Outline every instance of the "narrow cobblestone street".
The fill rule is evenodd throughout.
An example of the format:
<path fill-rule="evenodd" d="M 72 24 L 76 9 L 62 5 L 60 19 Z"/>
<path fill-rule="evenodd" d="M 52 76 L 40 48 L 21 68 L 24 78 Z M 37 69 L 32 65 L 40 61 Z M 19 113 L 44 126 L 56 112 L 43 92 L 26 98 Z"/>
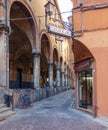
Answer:
<path fill-rule="evenodd" d="M 71 109 L 71 103 L 73 90 L 68 90 L 68 91 L 61 93 L 55 96 L 50 97 L 39 102 L 34 103 L 31 108 L 25 109 L 16 110 L 17 112 L 17 114 L 15 116 L 0 123 L 0 130 L 107 130 L 107 128 L 98 123 L 91 119 L 87 116 L 85 116 L 76 110 L 75 109 Z"/>

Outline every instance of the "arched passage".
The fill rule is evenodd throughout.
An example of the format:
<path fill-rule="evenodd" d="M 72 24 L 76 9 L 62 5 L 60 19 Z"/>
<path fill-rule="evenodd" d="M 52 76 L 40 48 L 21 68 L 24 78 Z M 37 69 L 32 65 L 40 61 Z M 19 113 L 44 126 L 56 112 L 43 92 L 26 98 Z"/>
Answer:
<path fill-rule="evenodd" d="M 65 74 L 64 83 L 65 87 L 67 87 L 67 66 L 65 61 L 64 66 L 64 76 Z"/>
<path fill-rule="evenodd" d="M 93 58 L 93 56 L 89 50 L 84 44 L 77 40 L 74 40 L 74 61 L 75 63 L 91 58 Z"/>
<path fill-rule="evenodd" d="M 57 76 L 56 72 L 58 61 L 58 53 L 56 48 L 54 48 L 53 53 L 53 80 L 55 81 L 56 80 L 56 76 Z"/>
<path fill-rule="evenodd" d="M 89 110 L 89 111 L 93 112 L 93 106 L 94 108 L 93 99 L 94 90 L 93 86 L 94 88 L 93 81 L 94 80 L 93 73 L 93 61 L 94 59 L 92 53 L 90 51 L 84 44 L 77 40 L 74 40 L 74 55 L 75 69 L 77 80 L 78 82 L 76 83 L 77 87 L 76 86 L 77 90 L 77 103 L 78 101 L 77 107 L 84 108 L 85 110 Z"/>
<path fill-rule="evenodd" d="M 33 61 L 32 50 L 34 46 L 35 40 L 35 30 L 34 23 L 32 19 L 21 20 L 20 18 L 32 17 L 31 16 L 29 12 L 25 6 L 22 3 L 18 2 L 14 2 L 11 7 L 10 12 L 10 17 L 11 19 L 15 19 L 16 18 L 20 20 L 12 20 L 10 21 L 10 25 L 12 29 L 12 32 L 9 39 L 9 54 L 10 72 L 10 88 L 33 88 Z"/>
<path fill-rule="evenodd" d="M 60 84 L 62 87 L 62 78 L 63 66 L 63 59 L 64 58 L 60 57 L 60 71 L 61 69 L 60 74 L 60 82 L 61 80 Z"/>
<path fill-rule="evenodd" d="M 48 62 L 50 58 L 50 46 L 47 36 L 44 34 L 43 33 L 41 40 L 41 48 L 40 63 L 40 78 L 41 76 L 40 82 L 40 86 L 43 87 L 44 87 L 48 77 Z"/>

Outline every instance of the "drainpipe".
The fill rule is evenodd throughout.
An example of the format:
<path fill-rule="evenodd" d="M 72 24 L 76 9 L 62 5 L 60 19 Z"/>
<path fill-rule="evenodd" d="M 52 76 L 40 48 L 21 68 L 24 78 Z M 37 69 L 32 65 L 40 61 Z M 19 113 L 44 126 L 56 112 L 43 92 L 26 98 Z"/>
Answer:
<path fill-rule="evenodd" d="M 8 0 L 5 0 L 5 8 L 6 6 L 5 14 L 6 16 L 5 17 L 6 31 L 7 31 L 6 38 L 6 89 L 9 89 L 9 36 L 11 33 L 11 28 L 9 22 L 8 14 L 9 10 L 8 7 L 9 5 Z M 9 95 L 7 96 L 11 97 L 12 96 L 11 100 L 9 97 L 9 102 L 12 103 L 12 111 L 14 108 L 13 103 L 14 105 L 13 100 L 14 93 L 13 92 L 9 90 Z M 10 91 L 11 93 L 13 95 L 10 95 Z"/>
<path fill-rule="evenodd" d="M 79 7 L 81 12 L 80 17 L 81 29 L 81 33 L 75 34 L 74 35 L 74 37 L 78 37 L 83 35 L 84 31 L 83 18 L 83 13 L 82 8 L 83 4 L 83 0 L 79 0 L 79 4 L 78 9 Z M 75 33 L 74 31 L 73 29 L 73 33 Z M 73 8 L 73 10 L 74 10 L 74 9 Z M 72 10 L 72 12 L 73 12 L 73 11 Z M 73 25 L 74 25 L 74 24 L 73 23 Z"/>
<path fill-rule="evenodd" d="M 74 54 L 75 56 L 74 51 L 74 46 L 75 42 L 74 44 L 74 38 L 82 35 L 84 31 L 83 26 L 83 15 L 82 8 L 83 4 L 82 0 L 79 0 L 79 5 L 76 7 L 72 9 L 72 43 L 73 41 L 72 48 L 74 61 L 75 64 L 75 57 Z M 81 12 L 80 18 L 81 26 L 81 33 L 75 34 L 74 29 L 74 24 L 73 13 L 74 9 L 78 9 L 76 8 L 80 8 Z M 79 86 L 76 87 L 77 91 L 77 96 L 75 97 L 76 99 L 76 107 L 78 107 L 78 88 L 77 87 Z M 75 75 L 77 76 L 76 73 Z M 77 82 L 77 80 L 75 81 Z M 76 83 L 76 84 L 77 84 L 78 83 Z"/>
<path fill-rule="evenodd" d="M 5 5 L 6 9 L 5 14 L 6 15 L 5 19 L 6 21 L 5 22 L 7 31 L 6 40 L 6 88 L 9 88 L 9 41 L 10 29 L 8 15 L 8 11 L 9 13 L 8 8 L 8 0 L 5 0 Z"/>

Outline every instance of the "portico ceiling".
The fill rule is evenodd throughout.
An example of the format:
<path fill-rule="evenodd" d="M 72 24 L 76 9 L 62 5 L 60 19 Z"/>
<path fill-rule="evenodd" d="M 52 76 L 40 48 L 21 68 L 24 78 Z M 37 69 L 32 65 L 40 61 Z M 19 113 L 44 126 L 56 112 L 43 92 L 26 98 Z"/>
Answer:
<path fill-rule="evenodd" d="M 26 60 L 30 60 L 32 56 L 31 51 L 32 53 L 32 51 L 31 47 L 30 42 L 26 34 L 19 28 L 13 23 L 11 23 L 12 32 L 9 39 L 9 52 L 11 57 L 9 58 L 13 58 L 15 60 L 22 59 L 23 61 L 26 57 Z"/>

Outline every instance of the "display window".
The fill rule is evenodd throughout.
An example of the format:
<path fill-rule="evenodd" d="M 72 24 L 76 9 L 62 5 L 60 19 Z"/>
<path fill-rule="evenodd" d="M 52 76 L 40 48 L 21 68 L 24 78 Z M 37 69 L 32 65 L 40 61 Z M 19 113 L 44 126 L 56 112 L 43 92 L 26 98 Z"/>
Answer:
<path fill-rule="evenodd" d="M 79 107 L 90 110 L 92 110 L 93 100 L 92 102 L 93 98 L 93 82 L 92 69 L 89 69 L 85 70 L 78 72 L 78 103 Z"/>

